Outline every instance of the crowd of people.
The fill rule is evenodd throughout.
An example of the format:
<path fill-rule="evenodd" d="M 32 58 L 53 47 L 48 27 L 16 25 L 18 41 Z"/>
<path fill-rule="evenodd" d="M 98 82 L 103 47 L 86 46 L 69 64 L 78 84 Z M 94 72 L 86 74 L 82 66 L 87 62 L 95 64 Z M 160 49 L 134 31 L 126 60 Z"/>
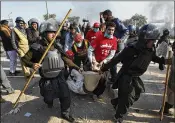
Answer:
<path fill-rule="evenodd" d="M 100 13 L 100 18 L 99 22 L 95 22 L 92 27 L 87 22 L 87 25 L 80 26 L 76 23 L 65 23 L 60 33 L 49 50 L 41 65 L 38 63 L 48 46 L 55 36 L 59 26 L 54 26 L 59 23 L 46 21 L 45 23 L 40 24 L 36 18 L 33 18 L 28 21 L 28 28 L 26 28 L 26 21 L 21 17 L 17 17 L 15 21 L 16 26 L 12 28 L 8 26 L 8 20 L 1 20 L 0 25 L 0 36 L 5 50 L 10 60 L 10 69 L 9 74 L 12 76 L 17 76 L 20 72 L 16 70 L 18 57 L 20 60 L 22 69 L 26 80 L 31 76 L 32 70 L 38 70 L 41 77 L 39 82 L 40 92 L 49 108 L 53 108 L 53 100 L 59 97 L 61 108 L 61 117 L 71 122 L 75 122 L 74 118 L 70 114 L 70 107 L 71 103 L 70 90 L 79 94 L 92 94 L 93 100 L 99 100 L 103 98 L 102 95 L 106 88 L 107 79 L 105 74 L 109 72 L 111 76 L 109 79 L 113 89 L 118 89 L 118 97 L 111 100 L 111 103 L 114 107 L 116 111 L 114 118 L 117 123 L 121 123 L 125 114 L 126 114 L 129 107 L 133 105 L 133 103 L 139 99 L 141 93 L 145 91 L 144 84 L 140 78 L 146 71 L 151 61 L 159 64 L 159 69 L 164 70 L 166 64 L 171 64 L 171 71 L 169 81 L 169 88 L 167 100 L 165 107 L 164 113 L 168 113 L 168 110 L 173 107 L 172 99 L 174 99 L 175 77 L 174 56 L 170 59 L 166 58 L 168 50 L 168 47 L 172 47 L 174 53 L 175 48 L 175 42 L 171 44 L 168 37 L 169 35 L 169 30 L 165 29 L 160 39 L 160 31 L 154 24 L 144 24 L 137 33 L 136 28 L 134 25 L 125 26 L 120 19 L 114 17 L 109 9 L 104 11 Z M 1 85 L 10 93 L 14 93 L 14 89 L 10 85 L 8 80 L 4 72 L 1 72 Z M 117 74 L 117 64 L 122 62 L 122 67 Z M 155 46 L 155 44 L 158 39 L 158 42 Z M 1 67 L 1 71 L 3 71 L 2 66 Z M 89 83 L 88 79 L 92 81 Z"/>

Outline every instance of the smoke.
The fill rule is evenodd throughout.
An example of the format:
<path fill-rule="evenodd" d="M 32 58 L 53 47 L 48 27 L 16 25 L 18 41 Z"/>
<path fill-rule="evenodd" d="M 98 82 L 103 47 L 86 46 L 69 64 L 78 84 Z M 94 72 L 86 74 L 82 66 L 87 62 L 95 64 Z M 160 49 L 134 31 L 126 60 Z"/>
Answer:
<path fill-rule="evenodd" d="M 151 22 L 160 23 L 165 23 L 165 25 L 167 28 L 171 28 L 173 23 L 174 23 L 174 2 L 151 2 L 149 6 L 150 13 L 149 11 L 150 18 L 149 16 Z"/>

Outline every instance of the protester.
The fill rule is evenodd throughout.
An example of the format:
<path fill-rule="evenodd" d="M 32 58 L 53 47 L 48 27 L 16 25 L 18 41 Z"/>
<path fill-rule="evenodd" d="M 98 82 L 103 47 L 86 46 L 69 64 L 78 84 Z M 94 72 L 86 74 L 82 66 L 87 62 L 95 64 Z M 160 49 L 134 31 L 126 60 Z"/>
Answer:
<path fill-rule="evenodd" d="M 11 30 L 8 25 L 8 21 L 6 20 L 2 20 L 0 23 L 0 37 L 1 37 L 4 49 L 7 53 L 8 56 L 10 60 L 10 68 L 9 75 L 16 76 L 19 72 L 20 74 L 20 72 L 16 70 L 17 64 L 17 53 L 15 49 L 13 47 L 11 43 Z"/>
<path fill-rule="evenodd" d="M 96 22 L 96 24 L 95 22 L 91 30 L 88 31 L 86 35 L 85 39 L 87 39 L 90 43 L 94 41 L 96 38 L 97 37 L 100 35 L 101 35 L 102 32 L 99 30 L 100 26 L 100 23 Z"/>

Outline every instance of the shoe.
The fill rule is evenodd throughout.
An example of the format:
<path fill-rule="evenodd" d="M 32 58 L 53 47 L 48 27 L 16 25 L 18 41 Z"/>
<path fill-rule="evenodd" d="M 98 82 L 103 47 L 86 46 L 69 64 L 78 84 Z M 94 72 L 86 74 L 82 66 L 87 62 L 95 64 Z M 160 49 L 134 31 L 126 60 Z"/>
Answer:
<path fill-rule="evenodd" d="M 21 72 L 16 70 L 15 73 L 16 75 L 21 73 Z"/>
<path fill-rule="evenodd" d="M 115 123 L 123 123 L 123 119 L 121 118 L 116 118 L 116 116 L 114 116 L 114 119 Z"/>
<path fill-rule="evenodd" d="M 16 76 L 16 73 L 9 72 L 9 75 L 12 76 Z"/>
<path fill-rule="evenodd" d="M 65 115 L 62 114 L 61 117 L 66 120 L 72 123 L 76 121 L 75 120 L 72 116 L 68 115 L 69 116 Z"/>
<path fill-rule="evenodd" d="M 13 88 L 10 88 L 7 90 L 7 94 L 11 94 L 15 93 L 15 90 Z"/>
<path fill-rule="evenodd" d="M 163 114 L 166 115 L 171 115 L 169 116 L 173 115 L 173 114 L 169 112 L 169 109 L 173 107 L 173 105 L 172 105 L 167 102 L 165 102 L 165 105 Z M 162 107 L 159 112 L 160 114 L 162 110 Z"/>
<path fill-rule="evenodd" d="M 113 99 L 111 101 L 111 103 L 113 106 L 115 110 L 118 105 L 118 98 Z"/>
<path fill-rule="evenodd" d="M 96 101 L 103 102 L 103 97 L 101 95 L 97 96 L 98 95 L 92 95 L 93 100 Z"/>

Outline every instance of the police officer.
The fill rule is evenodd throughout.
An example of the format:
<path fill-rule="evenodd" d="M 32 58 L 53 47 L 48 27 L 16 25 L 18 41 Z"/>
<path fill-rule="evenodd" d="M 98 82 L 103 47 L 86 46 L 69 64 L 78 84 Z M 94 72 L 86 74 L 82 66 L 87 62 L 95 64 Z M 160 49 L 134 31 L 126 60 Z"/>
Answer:
<path fill-rule="evenodd" d="M 169 41 L 169 30 L 168 29 L 164 29 L 163 32 L 163 34 L 158 41 L 156 45 L 157 48 L 158 46 L 158 45 L 162 43 L 164 40 L 167 44 L 171 43 Z"/>
<path fill-rule="evenodd" d="M 28 22 L 29 28 L 26 29 L 27 34 L 27 38 L 29 42 L 29 46 L 38 41 L 38 39 L 39 41 L 41 37 L 39 35 L 39 29 L 38 31 L 39 27 L 39 23 L 37 19 L 35 18 L 31 18 Z"/>
<path fill-rule="evenodd" d="M 40 64 L 38 64 L 38 63 L 41 58 L 41 57 L 48 46 L 50 42 L 54 37 L 57 30 L 58 29 L 54 26 L 54 24 L 47 22 L 40 26 L 40 28 L 45 28 L 43 29 L 39 29 L 41 30 L 42 38 L 38 43 L 34 43 L 29 51 L 22 59 L 23 61 L 27 66 L 37 70 L 40 66 L 39 72 L 41 77 L 39 84 L 40 88 L 40 92 L 41 94 L 44 98 L 44 102 L 47 103 L 47 104 L 50 109 L 53 105 L 53 101 L 55 98 L 59 98 L 61 107 L 61 115 L 62 117 L 70 122 L 74 122 L 74 118 L 70 115 L 70 106 L 71 102 L 70 93 L 67 85 L 65 81 L 66 81 L 67 77 L 66 71 L 64 68 L 64 63 L 65 63 L 70 66 L 79 71 L 79 67 L 77 66 L 69 59 L 67 57 L 64 53 L 61 48 L 61 44 L 56 41 L 55 42 L 51 47 L 42 63 L 42 68 Z"/>
<path fill-rule="evenodd" d="M 141 92 L 144 92 L 144 85 L 142 81 L 139 76 L 143 75 L 146 71 L 151 61 L 153 61 L 159 63 L 159 69 L 163 70 L 162 65 L 166 63 L 165 62 L 164 57 L 160 58 L 155 55 L 155 51 L 154 44 L 155 42 L 158 38 L 160 34 L 158 29 L 155 25 L 149 24 L 143 26 L 140 30 L 139 34 L 139 38 L 136 44 L 127 47 L 109 62 L 102 67 L 100 70 L 105 71 L 120 62 L 122 62 L 123 65 L 118 74 L 115 82 L 113 85 L 113 89 L 117 89 L 118 87 L 118 98 L 112 99 L 111 102 L 112 104 L 116 109 L 115 119 L 117 123 L 121 123 L 122 121 L 123 115 L 127 113 L 128 108 L 133 105 L 133 103 L 139 99 Z"/>
<path fill-rule="evenodd" d="M 138 38 L 136 31 L 136 27 L 133 25 L 129 25 L 128 28 L 129 32 L 129 36 L 125 44 L 125 46 L 126 46 L 135 42 L 139 39 Z"/>

